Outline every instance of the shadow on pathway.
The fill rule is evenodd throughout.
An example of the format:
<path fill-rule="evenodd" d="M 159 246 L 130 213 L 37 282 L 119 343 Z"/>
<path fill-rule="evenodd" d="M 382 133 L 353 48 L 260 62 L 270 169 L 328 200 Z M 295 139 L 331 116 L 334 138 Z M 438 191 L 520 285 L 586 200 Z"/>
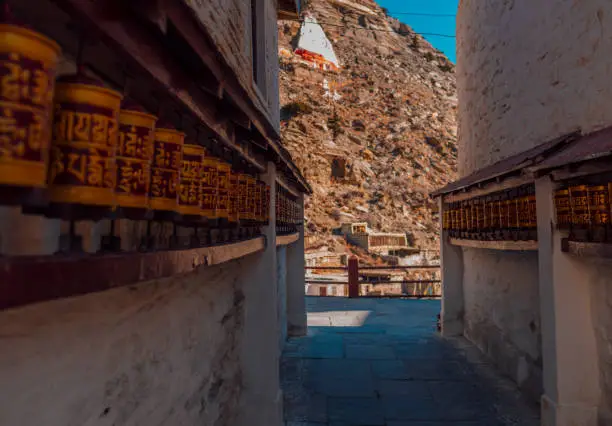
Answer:
<path fill-rule="evenodd" d="M 281 364 L 285 402 L 284 406 L 286 426 L 503 426 L 508 425 L 539 426 L 538 409 L 526 403 L 509 381 L 499 378 L 477 349 L 463 339 L 441 339 L 435 330 L 436 315 L 440 310 L 440 302 L 431 300 L 357 299 L 309 297 L 307 301 L 309 331 L 306 337 L 291 339 L 286 345 Z"/>

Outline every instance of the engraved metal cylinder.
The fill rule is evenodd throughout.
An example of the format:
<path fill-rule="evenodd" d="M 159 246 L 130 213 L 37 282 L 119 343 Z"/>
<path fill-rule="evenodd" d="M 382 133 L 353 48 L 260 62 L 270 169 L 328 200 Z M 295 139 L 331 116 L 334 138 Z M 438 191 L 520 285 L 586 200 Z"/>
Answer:
<path fill-rule="evenodd" d="M 180 182 L 178 192 L 178 205 L 177 212 L 185 216 L 198 217 L 202 215 L 203 192 L 202 187 L 205 148 L 199 145 L 189 144 L 185 144 L 183 148 L 182 162 L 182 166 L 180 174 Z"/>
<path fill-rule="evenodd" d="M 182 164 L 182 159 L 185 134 L 179 131 L 168 128 L 157 128 L 155 131 L 154 142 L 154 155 L 152 165 L 149 199 L 151 209 L 162 212 L 176 212 L 178 209 L 178 201 L 177 188 L 180 183 L 180 171 Z"/>
<path fill-rule="evenodd" d="M 32 192 L 32 188 L 45 188 L 47 184 L 47 170 L 51 138 L 53 102 L 55 80 L 60 53 L 60 47 L 52 40 L 38 33 L 19 26 L 8 24 L 0 24 L 0 191 L 0 203 L 12 204 L 20 202 Z"/>
<path fill-rule="evenodd" d="M 218 175 L 219 177 L 218 168 L 220 163 L 218 159 L 207 154 L 204 159 L 202 186 L 202 192 L 203 196 L 202 201 L 202 214 L 209 219 L 217 219 L 218 190 L 219 182 Z"/>

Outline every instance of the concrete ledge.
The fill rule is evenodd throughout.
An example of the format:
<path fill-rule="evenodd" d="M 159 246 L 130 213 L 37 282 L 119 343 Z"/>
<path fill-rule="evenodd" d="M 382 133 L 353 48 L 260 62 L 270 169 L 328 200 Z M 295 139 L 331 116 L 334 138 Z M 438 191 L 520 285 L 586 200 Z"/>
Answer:
<path fill-rule="evenodd" d="M 201 266 L 216 265 L 265 250 L 265 237 L 259 237 L 250 240 L 234 243 L 194 249 L 165 251 L 146 253 L 128 253 L 89 255 L 64 255 L 21 257 L 9 257 L 0 259 L 0 310 L 43 301 L 90 293 L 133 284 L 139 282 L 169 277 L 194 271 Z"/>
<path fill-rule="evenodd" d="M 276 246 L 284 246 L 292 244 L 299 240 L 299 233 L 294 233 L 292 234 L 286 235 L 276 236 Z"/>
<path fill-rule="evenodd" d="M 608 243 L 584 242 L 569 241 L 566 237 L 562 241 L 562 251 L 580 257 L 589 257 L 612 258 L 612 244 Z"/>
<path fill-rule="evenodd" d="M 538 251 L 538 241 L 491 241 L 471 240 L 450 238 L 450 244 L 457 246 L 484 249 L 501 250 L 524 251 Z"/>
<path fill-rule="evenodd" d="M 583 426 L 598 426 L 598 408 L 576 405 L 566 405 L 558 404 L 545 394 L 541 399 L 541 412 L 542 426 L 572 426 L 576 425 Z"/>

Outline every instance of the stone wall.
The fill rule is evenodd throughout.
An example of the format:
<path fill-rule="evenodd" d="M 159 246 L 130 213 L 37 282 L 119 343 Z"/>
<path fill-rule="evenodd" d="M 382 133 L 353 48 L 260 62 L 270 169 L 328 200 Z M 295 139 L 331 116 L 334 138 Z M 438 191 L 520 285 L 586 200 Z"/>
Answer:
<path fill-rule="evenodd" d="M 537 253 L 525 253 L 475 249 L 464 249 L 464 315 L 465 335 L 477 345 L 486 355 L 490 357 L 502 372 L 511 378 L 528 394 L 536 400 L 540 397 L 542 389 L 542 372 L 539 294 L 538 277 L 538 260 Z"/>
<path fill-rule="evenodd" d="M 580 127 L 585 131 L 591 131 L 612 124 L 610 72 L 612 57 L 608 54 L 612 49 L 612 13 L 608 0 L 512 0 L 498 1 L 462 0 L 457 21 L 457 81 L 459 102 L 459 172 L 462 176 L 508 156 Z"/>
<path fill-rule="evenodd" d="M 37 304 L 0 313 L 0 425 L 19 425 L 78 426 L 85 425 L 233 425 L 241 396 L 244 311 L 250 306 L 245 287 L 262 284 L 248 281 L 247 267 L 259 254 L 219 266 L 205 268 L 195 273 L 84 296 Z"/>

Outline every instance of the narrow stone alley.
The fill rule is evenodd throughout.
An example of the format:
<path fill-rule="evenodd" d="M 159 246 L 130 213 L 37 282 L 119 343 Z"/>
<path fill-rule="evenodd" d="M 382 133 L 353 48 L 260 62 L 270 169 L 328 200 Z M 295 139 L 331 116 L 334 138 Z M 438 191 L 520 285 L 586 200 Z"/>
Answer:
<path fill-rule="evenodd" d="M 286 426 L 438 426 L 453 425 L 472 426 L 539 425 L 538 408 L 527 403 L 510 382 L 500 377 L 477 349 L 464 339 L 442 339 L 436 331 L 436 316 L 440 309 L 440 302 L 435 300 L 357 299 L 309 297 L 307 301 L 309 333 L 306 337 L 290 339 L 285 349 L 281 367 L 284 389 Z"/>

